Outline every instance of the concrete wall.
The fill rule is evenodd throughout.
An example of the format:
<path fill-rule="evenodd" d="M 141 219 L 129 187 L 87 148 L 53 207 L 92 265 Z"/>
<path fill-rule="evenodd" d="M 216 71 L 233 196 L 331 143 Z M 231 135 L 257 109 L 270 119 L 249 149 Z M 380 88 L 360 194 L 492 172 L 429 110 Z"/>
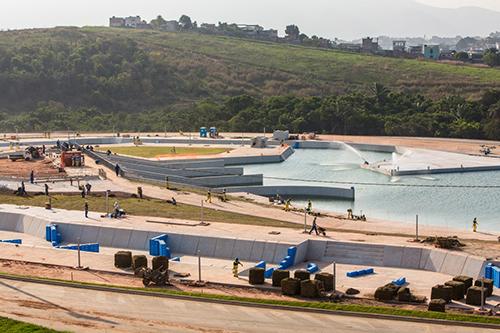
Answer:
<path fill-rule="evenodd" d="M 451 275 L 465 275 L 477 278 L 484 273 L 484 268 L 488 261 L 482 258 L 462 253 L 431 248 L 423 248 L 407 246 L 396 246 L 350 242 L 316 240 L 307 240 L 297 244 L 275 241 L 262 241 L 253 239 L 214 237 L 173 233 L 167 233 L 169 237 L 168 244 L 173 254 L 195 255 L 200 251 L 201 256 L 228 259 L 238 257 L 242 260 L 257 262 L 263 260 L 273 264 L 279 263 L 287 254 L 287 249 L 291 246 L 297 246 L 297 254 L 295 264 L 305 261 L 313 261 L 334 262 L 366 266 L 398 267 L 410 269 L 433 271 Z M 104 247 L 119 248 L 137 250 L 149 250 L 149 238 L 162 234 L 153 230 L 136 230 L 103 226 L 66 223 L 52 221 L 59 226 L 64 243 L 76 243 L 79 237 L 82 243 L 98 243 Z M 51 222 L 41 218 L 20 213 L 0 212 L 0 230 L 12 231 L 29 234 L 41 238 L 45 238 L 45 226 Z"/>
<path fill-rule="evenodd" d="M 309 186 L 285 186 L 257 186 L 235 187 L 228 188 L 227 191 L 232 193 L 239 192 L 244 192 L 267 197 L 273 197 L 278 194 L 284 197 L 305 197 L 313 195 L 315 197 L 323 197 L 350 200 L 354 200 L 355 196 L 354 188 L 348 188 L 350 189 L 331 187 Z"/>

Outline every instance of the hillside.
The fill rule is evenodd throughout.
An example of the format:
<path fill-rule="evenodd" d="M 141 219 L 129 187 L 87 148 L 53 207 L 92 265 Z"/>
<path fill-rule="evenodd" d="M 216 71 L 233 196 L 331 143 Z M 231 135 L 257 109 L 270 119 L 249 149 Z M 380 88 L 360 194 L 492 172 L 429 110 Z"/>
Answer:
<path fill-rule="evenodd" d="M 193 129 L 200 124 L 211 122 L 228 129 L 261 131 L 263 125 L 268 128 L 287 127 L 293 129 L 360 134 L 425 135 L 481 137 L 485 135 L 483 129 L 492 111 L 487 109 L 498 100 L 478 105 L 461 99 L 479 100 L 487 90 L 500 87 L 500 70 L 443 64 L 431 62 L 388 58 L 196 34 L 101 28 L 57 28 L 0 32 L 0 130 L 12 130 L 13 126 L 27 130 L 56 129 L 97 129 L 111 127 L 130 129 Z M 455 129 L 441 126 L 441 122 L 450 123 L 461 120 Z M 459 98 L 445 98 L 455 93 Z"/>

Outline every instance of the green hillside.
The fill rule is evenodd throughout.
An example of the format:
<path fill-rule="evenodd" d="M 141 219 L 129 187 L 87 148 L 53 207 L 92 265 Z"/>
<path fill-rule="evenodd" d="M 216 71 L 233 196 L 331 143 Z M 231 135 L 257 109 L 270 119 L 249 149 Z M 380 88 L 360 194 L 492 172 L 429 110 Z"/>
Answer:
<path fill-rule="evenodd" d="M 168 33 L 152 31 L 87 27 L 44 29 L 0 32 L 0 131 L 8 131 L 16 127 L 21 130 L 65 129 L 92 130 L 108 128 L 146 130 L 191 130 L 202 124 L 212 123 L 229 130 L 261 130 L 263 126 L 269 128 L 362 134 L 421 135 L 440 136 L 495 137 L 486 128 L 495 128 L 498 115 L 496 93 L 484 103 L 483 93 L 493 89 L 500 89 L 500 70 L 447 64 L 426 61 L 389 58 L 191 33 Z"/>

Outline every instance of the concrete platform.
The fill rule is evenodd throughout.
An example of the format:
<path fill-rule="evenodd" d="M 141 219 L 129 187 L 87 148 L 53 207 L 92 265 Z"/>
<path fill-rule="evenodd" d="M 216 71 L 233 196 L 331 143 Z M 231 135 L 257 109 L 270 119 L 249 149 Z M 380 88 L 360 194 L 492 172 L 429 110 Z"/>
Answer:
<path fill-rule="evenodd" d="M 365 168 L 388 175 L 395 176 L 447 173 L 489 171 L 500 170 L 500 158 L 477 156 L 432 150 L 424 149 L 396 147 L 398 154 L 393 157 L 394 160 L 375 163 L 365 167 Z"/>

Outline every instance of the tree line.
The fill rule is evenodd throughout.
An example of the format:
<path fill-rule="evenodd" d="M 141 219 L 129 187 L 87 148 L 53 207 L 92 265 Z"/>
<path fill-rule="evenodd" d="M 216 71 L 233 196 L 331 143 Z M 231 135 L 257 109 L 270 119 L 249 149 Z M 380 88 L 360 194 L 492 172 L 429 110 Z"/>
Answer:
<path fill-rule="evenodd" d="M 52 101 L 40 103 L 34 111 L 17 115 L 0 114 L 0 131 L 48 131 L 52 130 L 103 131 L 196 131 L 202 126 L 217 126 L 220 131 L 245 132 L 261 132 L 264 128 L 269 131 L 275 129 L 287 129 L 295 133 L 309 132 L 342 134 L 474 138 L 500 139 L 500 91 L 486 91 L 478 101 L 469 101 L 459 96 L 449 96 L 434 101 L 421 95 L 392 91 L 379 84 L 375 84 L 371 93 L 356 93 L 319 97 L 280 96 L 261 98 L 244 95 L 229 97 L 222 101 L 217 101 L 208 99 L 178 108 L 159 107 L 134 113 L 106 112 L 96 107 L 82 107 L 66 106 L 60 102 Z"/>

